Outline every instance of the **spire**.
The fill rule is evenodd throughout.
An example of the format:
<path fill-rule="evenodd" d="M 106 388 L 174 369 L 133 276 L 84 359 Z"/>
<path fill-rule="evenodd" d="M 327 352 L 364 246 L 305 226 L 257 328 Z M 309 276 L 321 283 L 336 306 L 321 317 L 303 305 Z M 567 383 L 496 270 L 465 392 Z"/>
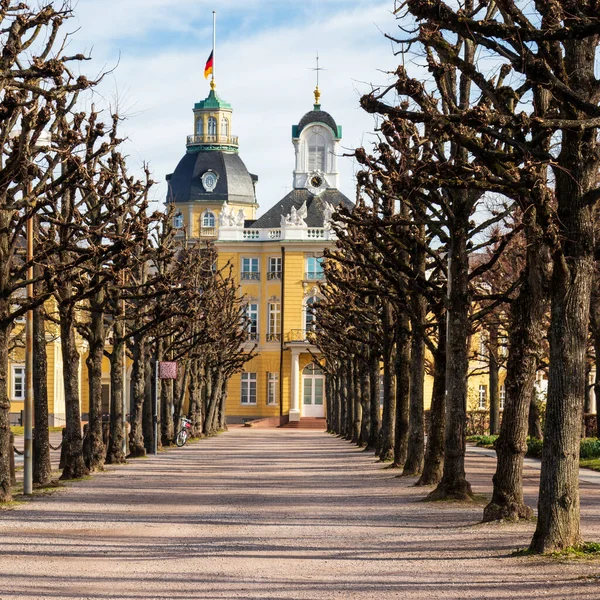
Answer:
<path fill-rule="evenodd" d="M 314 110 L 320 110 L 321 106 L 320 101 L 321 93 L 319 89 L 319 72 L 324 69 L 319 66 L 319 56 L 317 51 L 316 60 L 316 68 L 310 69 L 316 72 L 316 87 L 314 91 L 315 104 L 314 105 Z"/>

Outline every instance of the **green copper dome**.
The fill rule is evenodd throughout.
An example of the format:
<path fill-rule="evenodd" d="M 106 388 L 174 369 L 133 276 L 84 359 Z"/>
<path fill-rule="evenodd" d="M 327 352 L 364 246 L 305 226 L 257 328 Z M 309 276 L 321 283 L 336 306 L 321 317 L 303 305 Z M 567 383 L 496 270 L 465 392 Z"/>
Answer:
<path fill-rule="evenodd" d="M 231 105 L 218 97 L 215 90 L 211 90 L 208 96 L 205 100 L 199 102 L 194 105 L 194 110 L 203 110 L 210 109 L 217 110 L 222 109 L 231 110 Z"/>

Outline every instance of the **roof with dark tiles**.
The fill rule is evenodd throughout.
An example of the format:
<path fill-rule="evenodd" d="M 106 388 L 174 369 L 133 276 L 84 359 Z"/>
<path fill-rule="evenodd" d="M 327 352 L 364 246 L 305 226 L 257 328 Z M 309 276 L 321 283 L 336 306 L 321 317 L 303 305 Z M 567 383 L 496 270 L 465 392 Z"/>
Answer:
<path fill-rule="evenodd" d="M 226 200 L 230 203 L 248 203 L 252 204 L 256 202 L 253 182 L 257 180 L 256 176 L 249 173 L 245 165 L 238 154 L 220 151 L 188 152 L 181 160 L 172 174 L 167 176 L 168 186 L 168 202 L 206 201 L 213 202 Z M 213 192 L 206 192 L 201 181 L 202 175 L 209 170 L 214 171 L 218 176 L 217 186 Z"/>
<path fill-rule="evenodd" d="M 305 220 L 308 227 L 324 227 L 324 213 L 325 203 L 328 203 L 335 207 L 341 204 L 351 209 L 354 205 L 346 196 L 336 189 L 327 189 L 317 196 L 313 196 L 313 194 L 306 189 L 294 189 L 274 206 L 252 224 L 252 228 L 279 228 L 281 224 L 281 216 L 288 216 L 293 206 L 298 210 L 306 200 L 307 206 L 307 216 Z"/>
<path fill-rule="evenodd" d="M 301 119 L 297 126 L 293 126 L 293 137 L 298 137 L 304 128 L 311 124 L 320 123 L 327 125 L 332 131 L 335 137 L 339 138 L 341 135 L 340 130 L 332 116 L 328 112 L 320 110 L 314 110 L 305 114 Z"/>

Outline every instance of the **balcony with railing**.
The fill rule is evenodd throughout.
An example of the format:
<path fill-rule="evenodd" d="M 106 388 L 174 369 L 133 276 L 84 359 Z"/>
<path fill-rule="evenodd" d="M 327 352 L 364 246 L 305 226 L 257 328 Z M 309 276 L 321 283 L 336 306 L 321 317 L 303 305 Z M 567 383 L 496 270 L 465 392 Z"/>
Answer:
<path fill-rule="evenodd" d="M 260 273 L 255 271 L 242 271 L 241 274 L 241 278 L 242 280 L 253 281 L 260 281 Z"/>
<path fill-rule="evenodd" d="M 267 280 L 281 280 L 281 271 L 268 271 L 267 274 Z"/>
<path fill-rule="evenodd" d="M 218 235 L 218 231 L 216 227 L 206 227 L 202 226 L 200 229 L 200 238 L 205 239 L 216 239 Z"/>
<path fill-rule="evenodd" d="M 281 334 L 279 333 L 267 333 L 266 340 L 268 342 L 280 342 L 281 340 Z"/>
<path fill-rule="evenodd" d="M 323 271 L 309 271 L 305 273 L 304 281 L 312 281 L 323 280 L 325 279 L 325 275 Z"/>
<path fill-rule="evenodd" d="M 238 136 L 207 134 L 202 134 L 198 135 L 187 135 L 187 146 L 189 147 L 193 146 L 212 145 L 221 145 L 237 147 L 239 146 L 238 140 L 239 140 Z"/>
<path fill-rule="evenodd" d="M 226 227 L 220 226 L 219 231 L 219 241 L 255 241 L 259 242 L 278 241 L 322 241 L 337 240 L 335 233 L 329 228 L 312 228 L 296 226 L 287 226 L 280 228 L 253 228 L 233 227 Z"/>
<path fill-rule="evenodd" d="M 259 340 L 259 333 L 253 332 L 246 332 L 246 339 L 247 341 L 258 342 Z"/>

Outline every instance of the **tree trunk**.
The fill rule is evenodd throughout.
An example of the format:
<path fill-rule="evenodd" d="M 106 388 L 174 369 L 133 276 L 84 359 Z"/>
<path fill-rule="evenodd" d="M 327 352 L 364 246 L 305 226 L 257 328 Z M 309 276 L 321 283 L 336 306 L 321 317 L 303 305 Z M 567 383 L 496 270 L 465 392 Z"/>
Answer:
<path fill-rule="evenodd" d="M 220 394 L 219 413 L 219 431 L 227 431 L 226 409 L 226 405 L 228 385 L 228 376 L 223 381 L 221 388 Z"/>
<path fill-rule="evenodd" d="M 396 396 L 394 386 L 393 357 L 394 338 L 393 331 L 393 314 L 389 301 L 384 301 L 383 316 L 383 341 L 382 346 L 383 350 L 383 354 L 382 358 L 384 371 L 383 376 L 383 401 L 382 422 L 380 440 L 380 444 L 378 448 L 378 454 L 380 461 L 387 462 L 393 460 L 394 454 L 395 427 L 396 413 Z"/>
<path fill-rule="evenodd" d="M 155 369 L 153 362 L 151 359 L 150 350 L 147 343 L 145 344 L 144 351 L 141 355 L 143 360 L 144 380 L 144 395 L 142 413 L 142 430 L 144 447 L 147 453 L 154 452 L 154 423 L 153 414 L 154 400 L 153 373 Z"/>
<path fill-rule="evenodd" d="M 529 437 L 540 440 L 543 440 L 543 431 L 541 421 L 541 413 L 538 404 L 537 395 L 534 387 L 531 398 L 528 421 L 528 433 Z"/>
<path fill-rule="evenodd" d="M 123 388 L 125 375 L 123 362 L 124 338 L 124 324 L 120 319 L 116 319 L 113 325 L 113 346 L 110 358 L 111 369 L 110 378 L 111 382 L 110 415 L 110 437 L 106 459 L 106 463 L 111 464 L 121 464 L 126 462 L 125 453 L 123 447 L 126 433 L 123 427 L 123 415 L 124 405 Z"/>
<path fill-rule="evenodd" d="M 516 520 L 532 518 L 533 512 L 523 501 L 523 460 L 527 450 L 526 438 L 528 425 L 528 413 L 534 397 L 534 386 L 539 350 L 544 334 L 544 321 L 548 305 L 546 274 L 548 255 L 533 220 L 535 216 L 531 211 L 527 216 L 528 221 L 526 229 L 527 250 L 524 281 L 516 299 L 513 303 L 509 328 L 507 375 L 505 381 L 506 398 L 499 438 L 496 443 L 497 462 L 492 499 L 484 510 L 483 520 L 488 521 L 500 519 Z"/>
<path fill-rule="evenodd" d="M 404 311 L 396 315 L 396 351 L 395 364 L 396 386 L 396 412 L 394 458 L 392 466 L 399 468 L 403 467 L 407 459 L 409 430 L 410 394 L 410 342 L 409 319 Z"/>
<path fill-rule="evenodd" d="M 146 451 L 143 429 L 144 405 L 146 394 L 146 371 L 145 367 L 146 355 L 146 343 L 145 334 L 134 336 L 134 341 L 131 348 L 133 357 L 132 374 L 132 403 L 131 428 L 129 440 L 129 456 L 133 457 L 146 456 Z"/>
<path fill-rule="evenodd" d="M 173 397 L 173 380 L 163 380 L 161 383 L 161 437 L 161 442 L 163 446 L 169 446 L 174 443 L 175 433 L 175 428 L 173 418 L 173 412 L 174 406 Z M 170 353 L 167 353 L 167 356 L 166 360 L 169 360 Z"/>
<path fill-rule="evenodd" d="M 80 478 L 90 473 L 84 462 L 79 397 L 79 367 L 80 359 L 76 344 L 74 330 L 74 316 L 72 304 L 65 302 L 59 302 L 61 342 L 61 347 L 63 362 L 63 373 L 66 415 L 66 432 L 63 442 L 65 449 L 65 464 L 61 478 L 63 480 Z M 61 297 L 68 299 L 71 295 L 69 285 L 65 285 Z"/>
<path fill-rule="evenodd" d="M 7 327 L 0 327 L 0 503 L 10 502 L 12 498 L 11 455 L 13 455 L 13 448 L 10 438 L 11 435 L 9 414 L 10 410 L 10 402 L 8 394 L 8 351 L 10 335 L 10 329 Z M 7 314 L 8 310 L 8 302 L 5 300 L 0 300 L 0 308 L 3 314 Z"/>
<path fill-rule="evenodd" d="M 347 406 L 347 420 L 345 426 L 345 433 L 346 431 L 345 439 L 352 440 L 355 415 L 355 397 L 354 374 L 354 368 L 355 366 L 353 357 L 349 357 L 347 364 L 348 368 L 347 377 L 347 398 L 346 402 Z"/>
<path fill-rule="evenodd" d="M 85 459 L 87 467 L 92 471 L 103 470 L 106 453 L 103 437 L 102 392 L 102 365 L 104 353 L 105 336 L 104 327 L 104 316 L 102 308 L 102 298 L 96 298 L 91 304 L 91 315 L 88 356 L 86 360 L 88 375 L 89 399 L 89 424 L 85 448 Z"/>
<path fill-rule="evenodd" d="M 455 221 L 450 255 L 448 305 L 447 315 L 448 325 L 447 331 L 446 384 L 447 393 L 446 402 L 445 447 L 444 466 L 442 478 L 436 489 L 429 494 L 428 498 L 432 500 L 450 498 L 465 500 L 472 497 L 471 487 L 466 478 L 464 463 L 466 443 L 465 431 L 466 425 L 467 380 L 468 368 L 468 341 L 470 330 L 469 316 L 470 304 L 468 281 L 468 272 L 469 264 L 467 248 L 468 215 L 455 215 Z M 466 212 L 464 208 L 459 206 L 456 210 Z"/>
<path fill-rule="evenodd" d="M 46 343 L 45 316 L 44 307 L 40 306 L 33 311 L 33 371 L 36 375 L 33 379 L 34 397 L 34 424 L 35 434 L 33 446 L 33 483 L 39 486 L 47 485 L 51 481 L 52 471 L 50 456 L 49 428 L 47 381 L 47 366 Z M 36 292 L 40 286 L 36 284 Z"/>
<path fill-rule="evenodd" d="M 369 376 L 369 365 L 368 360 L 360 363 L 360 377 L 362 413 L 360 438 L 359 439 L 359 445 L 362 447 L 368 447 L 368 443 L 371 425 L 371 400 Z"/>
<path fill-rule="evenodd" d="M 494 323 L 488 326 L 488 335 L 489 333 L 488 346 L 489 382 L 490 398 L 490 435 L 497 435 L 499 431 L 500 414 L 499 399 L 499 383 L 498 342 L 499 334 L 497 325 Z"/>
<path fill-rule="evenodd" d="M 580 543 L 579 467 L 580 431 L 584 395 L 590 302 L 594 271 L 595 240 L 594 236 L 595 214 L 598 201 L 586 195 L 597 189 L 598 159 L 597 129 L 562 131 L 561 149 L 554 172 L 556 180 L 557 214 L 556 224 L 561 247 L 553 249 L 553 271 L 551 291 L 551 319 L 549 332 L 550 360 L 548 393 L 541 467 L 537 526 L 530 548 L 537 552 L 554 552 Z M 570 85 L 588 99 L 595 92 L 595 67 L 598 44 L 597 36 L 591 36 L 583 40 L 564 43 L 565 58 L 564 62 Z M 565 110 L 570 118 L 585 118 L 584 112 Z"/>
<path fill-rule="evenodd" d="M 438 344 L 434 356 L 434 376 L 432 396 L 429 418 L 427 444 L 423 469 L 421 476 L 416 485 L 437 485 L 441 480 L 443 472 L 445 429 L 445 398 L 446 392 L 445 388 L 446 368 L 446 320 L 442 310 L 438 316 Z"/>
<path fill-rule="evenodd" d="M 359 444 L 361 430 L 362 416 L 362 391 L 360 379 L 360 360 L 356 355 L 353 361 L 353 379 L 352 383 L 353 389 L 353 396 L 354 404 L 353 411 L 352 434 L 352 443 Z"/>
<path fill-rule="evenodd" d="M 371 350 L 370 371 L 369 377 L 370 385 L 370 408 L 371 412 L 370 419 L 370 430 L 366 450 L 374 450 L 376 449 L 380 433 L 381 425 L 380 398 L 380 390 L 381 386 L 380 377 L 380 355 L 376 352 Z"/>
<path fill-rule="evenodd" d="M 412 334 L 410 364 L 410 416 L 407 460 L 404 465 L 403 476 L 416 476 L 421 474 L 424 466 L 424 388 L 425 366 L 425 346 L 423 336 L 423 328 L 426 316 L 426 305 L 424 297 L 420 294 L 415 293 L 412 298 L 414 324 L 412 328 Z"/>
<path fill-rule="evenodd" d="M 346 425 L 347 423 L 348 401 L 348 366 L 349 362 L 347 359 L 343 359 L 341 363 L 340 372 L 340 418 L 339 427 L 337 434 L 345 438 L 347 433 Z"/>
<path fill-rule="evenodd" d="M 182 415 L 183 406 L 185 399 L 185 394 L 189 377 L 189 362 L 187 361 L 181 361 L 180 366 L 178 369 L 177 378 L 174 383 L 174 415 L 173 420 L 175 429 L 179 428 L 180 419 Z"/>
<path fill-rule="evenodd" d="M 201 393 L 201 384 L 200 367 L 197 360 L 194 360 L 190 367 L 189 394 L 189 407 L 188 418 L 192 421 L 191 426 L 191 431 L 192 437 L 200 438 L 203 434 L 204 417 Z"/>

